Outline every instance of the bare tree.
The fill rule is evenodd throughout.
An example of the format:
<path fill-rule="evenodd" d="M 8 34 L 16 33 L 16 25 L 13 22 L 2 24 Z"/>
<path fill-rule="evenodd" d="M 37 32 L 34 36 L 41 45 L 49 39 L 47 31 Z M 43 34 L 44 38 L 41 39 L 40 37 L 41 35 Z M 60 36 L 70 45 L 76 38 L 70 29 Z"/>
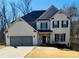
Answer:
<path fill-rule="evenodd" d="M 29 13 L 30 11 L 30 6 L 31 0 L 23 0 L 23 2 L 25 6 L 25 13 Z"/>
<path fill-rule="evenodd" d="M 66 10 L 68 17 L 69 15 L 71 27 L 70 29 L 72 30 L 70 30 L 71 32 L 72 37 L 75 33 L 74 29 L 75 30 L 77 30 L 73 27 L 76 26 L 77 22 L 79 19 L 78 8 L 77 3 L 72 3 L 70 4 L 69 4 L 65 6 L 64 7 L 65 12 Z"/>
<path fill-rule="evenodd" d="M 30 7 L 31 0 L 17 0 L 21 3 L 17 3 L 17 4 L 14 2 L 9 2 L 9 3 L 11 7 L 12 13 L 12 17 L 14 21 L 17 17 L 19 17 L 18 14 L 19 14 L 18 11 L 19 11 L 24 15 L 25 15 L 30 12 L 31 8 Z"/>
<path fill-rule="evenodd" d="M 6 2 L 3 0 L 2 1 L 2 6 L 1 10 L 2 18 L 2 23 L 4 30 L 6 28 L 6 24 L 8 26 L 9 25 L 6 17 Z"/>
<path fill-rule="evenodd" d="M 65 10 L 69 16 L 74 16 L 72 15 L 77 16 L 78 14 L 78 8 L 77 3 L 74 2 L 74 3 L 64 5 L 63 10 Z"/>
<path fill-rule="evenodd" d="M 0 12 L 0 31 L 2 29 L 2 25 L 3 23 L 1 11 Z"/>
<path fill-rule="evenodd" d="M 15 6 L 19 9 L 20 9 L 21 12 L 25 15 L 30 12 L 30 8 L 31 10 L 30 6 L 31 0 L 22 0 L 22 3 L 24 4 L 19 4 Z"/>
<path fill-rule="evenodd" d="M 14 21 L 17 17 L 17 12 L 16 14 L 17 9 L 15 4 L 16 3 L 12 2 L 10 4 L 12 11 L 12 15 L 13 13 L 12 17 Z"/>
<path fill-rule="evenodd" d="M 5 4 L 6 4 L 4 0 L 1 1 L 0 10 L 0 21 L 1 25 L 0 26 L 1 27 L 0 32 L 0 42 L 4 42 L 4 33 L 3 33 L 6 28 L 6 25 L 8 25 L 8 22 L 6 16 L 6 8 Z"/>
<path fill-rule="evenodd" d="M 0 10 L 1 18 L 2 22 L 1 20 L 2 26 L 5 30 L 6 26 L 8 27 L 10 23 L 10 19 L 11 19 L 15 20 L 18 16 L 19 18 L 18 13 L 19 13 L 18 10 L 24 15 L 30 12 L 30 6 L 31 0 L 17 0 L 21 3 L 16 4 L 15 2 L 11 1 L 9 2 L 11 3 L 8 2 L 11 8 L 10 7 L 11 13 L 13 15 L 9 15 L 9 10 L 8 12 L 6 1 L 8 0 L 0 0 L 1 5 L 0 6 Z"/>

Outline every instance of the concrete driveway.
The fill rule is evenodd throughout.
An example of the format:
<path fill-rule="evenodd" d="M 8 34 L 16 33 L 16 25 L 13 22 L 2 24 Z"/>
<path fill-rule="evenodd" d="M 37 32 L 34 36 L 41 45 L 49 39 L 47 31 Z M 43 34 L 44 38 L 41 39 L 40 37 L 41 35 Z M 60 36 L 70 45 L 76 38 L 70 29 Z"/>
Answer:
<path fill-rule="evenodd" d="M 6 47 L 2 49 L 0 49 L 0 58 L 24 58 L 24 56 L 28 54 L 34 47 L 20 47 L 16 48 L 12 47 Z"/>

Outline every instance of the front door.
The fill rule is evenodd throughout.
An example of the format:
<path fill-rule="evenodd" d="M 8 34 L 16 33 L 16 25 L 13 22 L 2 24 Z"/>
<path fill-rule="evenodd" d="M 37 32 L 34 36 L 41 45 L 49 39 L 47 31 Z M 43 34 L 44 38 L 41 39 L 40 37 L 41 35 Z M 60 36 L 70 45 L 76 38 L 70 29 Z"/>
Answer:
<path fill-rule="evenodd" d="M 46 44 L 46 36 L 42 36 L 42 44 Z"/>

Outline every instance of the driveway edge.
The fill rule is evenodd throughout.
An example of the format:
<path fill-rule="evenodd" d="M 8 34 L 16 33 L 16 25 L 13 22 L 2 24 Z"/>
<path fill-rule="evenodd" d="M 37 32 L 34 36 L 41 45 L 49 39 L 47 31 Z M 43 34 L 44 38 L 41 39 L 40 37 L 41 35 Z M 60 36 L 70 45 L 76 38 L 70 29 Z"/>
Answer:
<path fill-rule="evenodd" d="M 34 49 L 38 46 L 35 46 L 31 51 L 24 56 L 25 57 L 23 58 L 28 58 L 26 57 L 25 56 L 27 56 L 34 50 L 36 50 Z"/>

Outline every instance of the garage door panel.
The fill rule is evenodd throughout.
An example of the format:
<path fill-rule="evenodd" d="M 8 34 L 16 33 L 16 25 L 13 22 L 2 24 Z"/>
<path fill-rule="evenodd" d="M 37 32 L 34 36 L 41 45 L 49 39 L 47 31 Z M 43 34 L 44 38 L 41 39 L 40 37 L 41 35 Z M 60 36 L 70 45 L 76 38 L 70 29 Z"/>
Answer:
<path fill-rule="evenodd" d="M 26 37 L 20 36 L 13 36 L 15 37 L 11 37 L 10 40 L 10 45 L 13 46 L 32 46 L 33 44 L 33 40 L 32 36 L 24 36 Z"/>
<path fill-rule="evenodd" d="M 23 46 L 29 46 L 33 45 L 33 41 L 32 37 L 24 37 L 22 38 L 23 44 Z"/>
<path fill-rule="evenodd" d="M 17 39 L 11 39 L 10 43 L 11 41 L 10 45 L 13 46 L 21 46 L 22 45 L 21 40 Z"/>

